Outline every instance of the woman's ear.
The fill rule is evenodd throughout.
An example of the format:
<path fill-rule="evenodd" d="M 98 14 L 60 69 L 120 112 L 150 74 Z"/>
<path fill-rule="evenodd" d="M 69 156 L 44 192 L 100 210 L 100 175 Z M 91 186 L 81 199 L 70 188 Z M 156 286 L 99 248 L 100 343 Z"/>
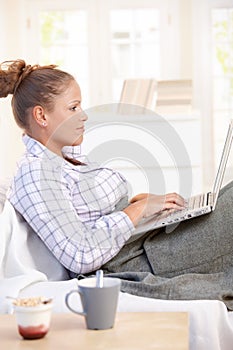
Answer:
<path fill-rule="evenodd" d="M 47 126 L 47 122 L 46 117 L 44 110 L 44 108 L 40 106 L 35 106 L 33 109 L 33 117 L 35 121 L 39 126 L 43 127 Z"/>

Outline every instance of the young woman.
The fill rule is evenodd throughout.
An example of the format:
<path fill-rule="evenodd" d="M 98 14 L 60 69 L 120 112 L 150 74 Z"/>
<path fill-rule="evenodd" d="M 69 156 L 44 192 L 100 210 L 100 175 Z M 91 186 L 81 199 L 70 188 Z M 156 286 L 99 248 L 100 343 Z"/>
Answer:
<path fill-rule="evenodd" d="M 9 199 L 13 206 L 27 221 L 55 256 L 71 273 L 80 274 L 90 273 L 102 267 L 107 273 L 138 272 L 168 278 L 190 273 L 217 273 L 227 266 L 233 257 L 233 215 L 232 211 L 233 199 L 232 183 L 227 185 L 221 192 L 216 210 L 210 214 L 181 223 L 171 234 L 166 234 L 164 228 L 146 233 L 132 243 L 128 241 L 141 219 L 170 208 L 181 209 L 185 204 L 183 198 L 176 193 L 172 193 L 162 196 L 150 194 L 140 194 L 129 200 L 126 180 L 117 172 L 110 169 L 96 166 L 80 153 L 87 116 L 81 108 L 81 89 L 72 75 L 58 69 L 53 65 L 48 66 L 28 65 L 22 60 L 3 62 L 0 67 L 0 96 L 5 97 L 12 93 L 12 109 L 17 124 L 23 131 L 23 140 L 26 150 L 12 183 Z"/>

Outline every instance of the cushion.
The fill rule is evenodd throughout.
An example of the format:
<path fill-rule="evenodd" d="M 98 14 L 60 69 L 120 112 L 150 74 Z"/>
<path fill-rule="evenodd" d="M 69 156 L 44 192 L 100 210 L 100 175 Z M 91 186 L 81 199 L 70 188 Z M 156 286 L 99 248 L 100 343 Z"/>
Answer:
<path fill-rule="evenodd" d="M 10 179 L 0 179 L 0 213 L 2 212 L 6 198 L 6 194 L 10 184 Z"/>

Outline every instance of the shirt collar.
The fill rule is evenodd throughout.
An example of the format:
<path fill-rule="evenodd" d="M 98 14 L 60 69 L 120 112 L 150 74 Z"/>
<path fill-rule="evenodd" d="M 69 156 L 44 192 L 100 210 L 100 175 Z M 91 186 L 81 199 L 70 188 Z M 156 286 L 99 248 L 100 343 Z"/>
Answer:
<path fill-rule="evenodd" d="M 38 141 L 37 141 L 26 134 L 23 134 L 22 138 L 23 142 L 25 145 L 27 151 L 32 154 L 38 156 L 43 156 L 45 152 L 47 149 L 45 146 Z"/>
<path fill-rule="evenodd" d="M 61 160 L 65 160 L 51 151 L 41 143 L 33 138 L 27 135 L 28 134 L 23 134 L 22 138 L 26 148 L 28 152 L 40 158 L 45 157 L 51 160 L 53 159 L 53 160 L 57 159 L 58 161 Z M 83 161 L 87 158 L 85 156 L 81 155 L 81 148 L 78 144 L 78 146 L 67 146 L 63 147 L 62 151 L 63 155 L 72 158 L 82 161 Z"/>
<path fill-rule="evenodd" d="M 64 146 L 62 149 L 62 151 L 63 155 L 67 156 L 71 158 L 77 159 L 81 157 L 82 156 L 81 153 L 81 146 L 79 145 L 77 146 Z"/>

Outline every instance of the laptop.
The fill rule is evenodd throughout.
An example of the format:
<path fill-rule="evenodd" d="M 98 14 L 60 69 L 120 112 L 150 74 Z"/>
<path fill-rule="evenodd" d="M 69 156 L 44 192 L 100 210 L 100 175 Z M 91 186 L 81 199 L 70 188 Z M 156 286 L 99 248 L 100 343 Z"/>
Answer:
<path fill-rule="evenodd" d="M 212 192 L 203 193 L 193 196 L 186 200 L 187 205 L 184 209 L 180 210 L 166 210 L 150 217 L 142 220 L 136 229 L 134 234 L 136 234 L 148 230 L 155 229 L 160 227 L 178 223 L 185 220 L 189 219 L 212 212 L 215 209 L 220 189 L 221 188 L 231 147 L 233 135 L 233 119 L 230 121 L 227 133 L 226 138 L 221 157 Z"/>

